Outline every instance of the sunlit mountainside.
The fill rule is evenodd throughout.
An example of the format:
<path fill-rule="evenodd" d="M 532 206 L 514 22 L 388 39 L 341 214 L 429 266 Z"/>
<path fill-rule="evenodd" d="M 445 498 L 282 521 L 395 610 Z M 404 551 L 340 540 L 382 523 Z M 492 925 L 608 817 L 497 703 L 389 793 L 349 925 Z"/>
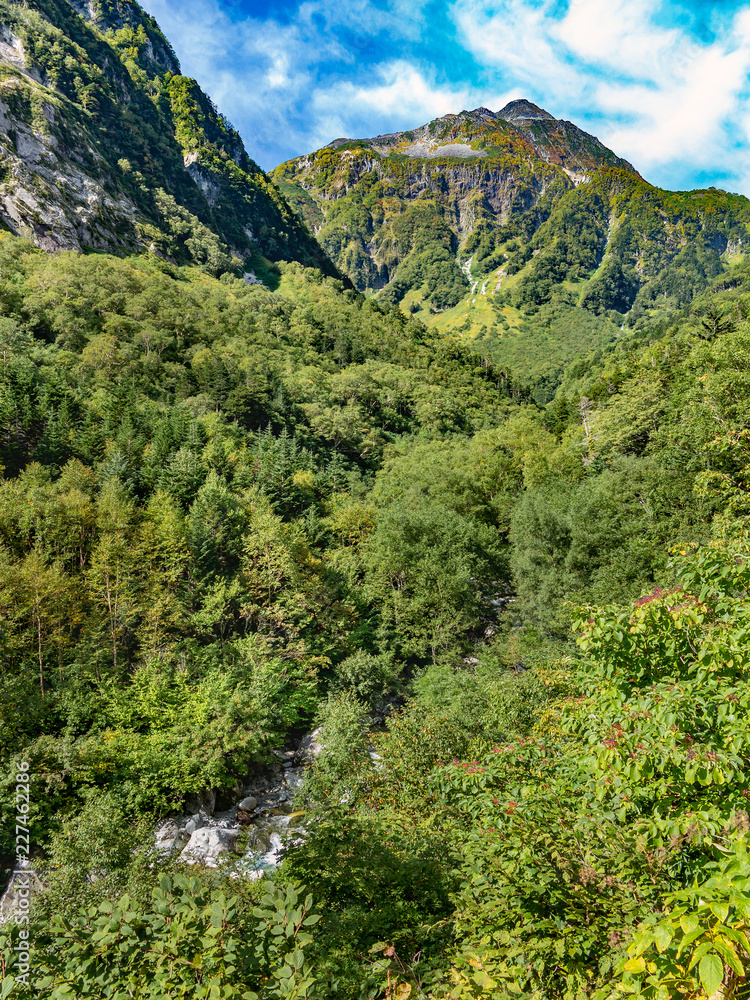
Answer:
<path fill-rule="evenodd" d="M 653 188 L 630 165 L 570 122 L 560 121 L 528 101 L 515 101 L 497 113 L 482 108 L 440 118 L 414 131 L 361 140 L 337 140 L 317 152 L 280 165 L 271 175 L 338 267 L 359 288 L 406 309 L 444 332 L 457 332 L 515 372 L 533 379 L 542 398 L 549 398 L 566 363 L 589 347 L 602 347 L 618 336 L 621 329 L 668 319 L 742 255 L 747 240 L 748 200 L 716 190 L 675 193 Z"/>

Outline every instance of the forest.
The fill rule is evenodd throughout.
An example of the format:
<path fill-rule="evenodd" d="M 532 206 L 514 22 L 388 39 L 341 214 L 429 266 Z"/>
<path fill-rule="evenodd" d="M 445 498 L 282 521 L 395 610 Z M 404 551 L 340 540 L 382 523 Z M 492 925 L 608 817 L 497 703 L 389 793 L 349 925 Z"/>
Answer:
<path fill-rule="evenodd" d="M 0 236 L 0 526 L 2 853 L 6 870 L 13 866 L 16 774 L 28 766 L 33 863 L 40 880 L 30 927 L 33 970 L 28 982 L 13 973 L 23 928 L 10 921 L 0 931 L 4 996 L 64 998 L 447 998 L 741 997 L 750 960 L 747 834 L 750 587 L 749 266 L 737 263 L 684 306 L 674 322 L 626 333 L 568 365 L 547 406 L 493 361 L 399 310 L 296 263 L 273 264 L 275 290 L 154 256 L 48 255 L 15 236 Z M 229 800 L 248 774 L 316 726 L 324 743 L 293 803 L 304 833 L 288 841 L 281 864 L 259 880 L 239 877 L 231 857 L 212 870 L 154 852 L 154 826 L 208 788 Z"/>

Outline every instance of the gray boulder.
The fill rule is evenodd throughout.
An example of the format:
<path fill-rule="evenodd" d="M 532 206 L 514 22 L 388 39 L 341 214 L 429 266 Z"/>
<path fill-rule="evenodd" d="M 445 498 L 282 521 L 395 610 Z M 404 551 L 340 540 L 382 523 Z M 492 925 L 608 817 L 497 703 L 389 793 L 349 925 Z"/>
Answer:
<path fill-rule="evenodd" d="M 195 831 L 206 826 L 206 820 L 198 813 L 190 818 L 184 827 L 184 831 L 188 836 L 192 836 Z"/>
<path fill-rule="evenodd" d="M 216 828 L 202 827 L 194 832 L 180 855 L 181 859 L 192 864 L 199 864 L 209 867 L 217 867 L 221 856 L 234 850 L 238 836 L 238 831 L 222 828 Z"/>
<path fill-rule="evenodd" d="M 298 757 L 303 758 L 314 758 L 318 756 L 323 749 L 323 745 L 321 741 L 322 733 L 322 728 L 319 727 L 311 733 L 304 736 L 300 742 L 299 748 L 297 752 Z"/>
<path fill-rule="evenodd" d="M 159 853 L 170 854 L 182 849 L 189 838 L 189 833 L 179 827 L 177 820 L 171 818 L 166 820 L 157 828 L 155 838 L 155 848 Z"/>
<path fill-rule="evenodd" d="M 189 795 L 185 798 L 185 808 L 188 813 L 195 814 L 200 812 L 204 812 L 209 816 L 213 815 L 216 807 L 216 792 L 207 788 L 198 793 Z"/>

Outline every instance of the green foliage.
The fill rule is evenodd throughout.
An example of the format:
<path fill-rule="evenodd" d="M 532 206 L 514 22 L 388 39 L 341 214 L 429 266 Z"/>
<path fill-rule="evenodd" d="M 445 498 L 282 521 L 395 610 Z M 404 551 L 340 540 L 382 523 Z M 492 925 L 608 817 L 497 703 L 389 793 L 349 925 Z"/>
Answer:
<path fill-rule="evenodd" d="M 667 998 L 674 995 L 711 997 L 721 990 L 724 995 L 734 995 L 744 984 L 750 959 L 750 942 L 747 936 L 750 901 L 747 890 L 748 862 L 746 842 L 742 839 L 734 842 L 726 857 L 706 866 L 708 872 L 715 872 L 705 881 L 670 895 L 665 901 L 667 912 L 665 916 L 654 915 L 638 932 L 628 950 L 629 957 L 622 967 L 625 974 L 620 993 L 627 995 Z"/>
<path fill-rule="evenodd" d="M 263 886 L 259 904 L 249 914 L 241 910 L 239 897 L 217 889 L 211 890 L 198 878 L 162 875 L 147 901 L 140 904 L 125 893 L 118 900 L 79 910 L 73 917 L 52 914 L 46 926 L 34 929 L 34 995 L 44 995 L 56 1000 L 67 997 L 90 998 L 119 995 L 155 998 L 197 997 L 252 1000 L 291 1000 L 315 995 L 316 979 L 305 954 L 314 938 L 309 929 L 320 920 L 309 894 L 303 900 L 292 886 L 280 891 L 271 884 Z"/>
<path fill-rule="evenodd" d="M 625 994 L 706 996 L 741 985 L 747 963 L 744 832 L 747 828 L 747 710 L 745 642 L 748 593 L 746 542 L 734 540 L 684 550 L 673 569 L 685 590 L 657 591 L 624 607 L 585 608 L 579 626 L 584 659 L 538 668 L 515 679 L 502 668 L 520 654 L 518 646 L 497 644 L 499 658 L 472 666 L 430 666 L 417 687 L 417 701 L 388 721 L 388 732 L 378 739 L 376 768 L 351 763 L 346 810 L 330 809 L 310 827 L 309 841 L 288 854 L 286 864 L 327 902 L 322 930 L 330 944 L 329 969 L 341 995 L 357 996 L 353 970 L 383 977 L 381 990 L 434 998 L 517 995 L 586 997 Z M 451 915 L 434 900 L 413 896 L 417 909 L 401 908 L 398 926 L 381 917 L 380 904 L 391 899 L 378 879 L 397 871 L 400 893 L 411 883 L 395 859 L 377 855 L 387 845 L 416 852 L 420 838 L 434 836 L 445 846 L 452 877 L 445 883 Z"/>
<path fill-rule="evenodd" d="M 322 706 L 316 720 L 322 732 L 323 747 L 315 761 L 311 776 L 306 785 L 305 795 L 313 800 L 335 799 L 344 796 L 352 796 L 351 786 L 362 766 L 369 763 L 365 707 L 349 690 L 330 696 Z"/>
<path fill-rule="evenodd" d="M 331 255 L 370 300 L 330 277 L 270 258 L 326 262 L 215 107 L 179 69 L 152 21 L 133 4 L 98 3 L 98 30 L 47 0 L 34 10 L 5 5 L 3 14 L 86 128 L 108 128 L 113 195 L 131 197 L 150 258 L 42 254 L 10 237 L 0 238 L 0 737 L 3 858 L 12 856 L 15 764 L 25 759 L 33 774 L 29 827 L 46 887 L 35 906 L 33 990 L 12 980 L 13 925 L 1 935 L 3 995 L 294 998 L 562 998 L 739 994 L 747 971 L 748 684 L 750 460 L 747 267 L 726 265 L 725 248 L 746 234 L 746 201 L 711 191 L 686 195 L 657 191 L 572 126 L 539 119 L 520 138 L 512 123 L 479 124 L 469 114 L 432 123 L 428 141 L 464 141 L 486 157 L 417 159 L 356 141 L 315 153 L 302 180 L 294 162 L 277 172 Z M 153 854 L 151 824 L 195 792 L 233 788 L 267 760 L 268 751 L 316 724 L 324 743 L 295 802 L 300 814 L 273 881 L 258 885 L 237 871 L 191 871 Z M 486 335 L 503 364 L 436 335 L 397 308 L 451 310 L 469 287 L 457 253 L 474 276 L 506 271 Z M 481 192 L 459 202 L 455 193 L 473 170 L 514 178 L 502 224 Z M 48 119 L 23 84 L 11 111 L 38 130 Z M 239 279 L 251 267 L 275 292 Z M 557 162 L 591 176 L 576 187 Z"/>
<path fill-rule="evenodd" d="M 360 650 L 336 665 L 334 673 L 333 687 L 351 692 L 365 704 L 371 703 L 379 696 L 395 688 L 397 684 L 399 671 L 392 654 L 384 653 L 377 655 Z"/>
<path fill-rule="evenodd" d="M 435 206 L 429 202 L 418 201 L 404 209 L 379 235 L 380 251 L 391 279 L 382 297 L 386 303 L 399 303 L 409 289 L 421 289 L 424 285 L 424 296 L 436 311 L 456 304 L 468 288 L 468 282 L 455 261 L 456 238 Z"/>
<path fill-rule="evenodd" d="M 32 816 L 35 840 L 43 844 L 95 788 L 127 815 L 172 809 L 190 792 L 231 786 L 291 729 L 313 721 L 322 685 L 371 701 L 400 684 L 399 642 L 420 657 L 426 643 L 409 639 L 417 603 L 403 637 L 380 612 L 365 553 L 384 501 L 365 499 L 386 449 L 403 437 L 429 443 L 457 433 L 467 437 L 504 419 L 513 391 L 462 351 L 428 341 L 424 328 L 296 267 L 285 269 L 281 294 L 142 259 L 43 255 L 10 239 L 3 241 L 0 292 L 7 311 L 0 334 L 0 447 L 6 477 L 0 481 L 0 587 L 3 712 L 0 747 L 7 762 L 23 751 L 34 763 L 37 796 L 57 805 Z M 484 573 L 481 582 L 464 581 L 454 600 L 490 585 L 503 544 L 484 523 L 496 516 L 488 498 L 461 515 L 467 541 L 476 526 L 495 546 L 490 562 L 472 538 L 471 567 Z M 452 524 L 470 489 L 465 476 L 455 499 L 426 504 L 425 523 Z M 461 631 L 446 620 L 439 642 L 461 641 Z"/>

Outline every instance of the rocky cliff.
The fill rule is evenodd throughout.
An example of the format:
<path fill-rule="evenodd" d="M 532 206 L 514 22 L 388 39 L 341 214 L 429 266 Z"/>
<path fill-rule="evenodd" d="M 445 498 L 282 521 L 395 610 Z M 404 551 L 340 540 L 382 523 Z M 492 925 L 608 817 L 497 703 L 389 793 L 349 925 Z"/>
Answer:
<path fill-rule="evenodd" d="M 193 80 L 181 76 L 177 58 L 155 21 L 132 0 L 36 0 L 25 3 L 0 0 L 0 219 L 11 231 L 28 237 L 45 249 L 151 250 L 179 262 L 198 264 L 213 272 L 260 264 L 257 258 L 298 260 L 333 271 L 325 256 L 271 182 L 246 153 L 240 137 Z"/>

